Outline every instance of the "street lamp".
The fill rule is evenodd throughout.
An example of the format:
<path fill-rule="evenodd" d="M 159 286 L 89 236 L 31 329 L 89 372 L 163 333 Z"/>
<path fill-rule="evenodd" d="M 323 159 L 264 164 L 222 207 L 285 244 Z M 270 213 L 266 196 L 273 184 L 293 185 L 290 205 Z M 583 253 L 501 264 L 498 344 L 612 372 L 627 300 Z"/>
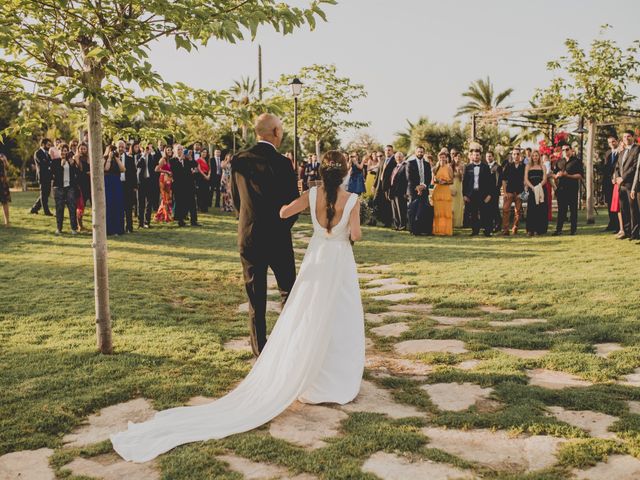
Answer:
<path fill-rule="evenodd" d="M 301 92 L 303 83 L 296 77 L 292 80 L 290 84 L 291 91 L 294 98 L 294 145 L 293 150 L 294 164 L 297 165 L 297 154 L 298 136 L 297 132 L 298 102 L 298 97 Z"/>
<path fill-rule="evenodd" d="M 584 138 L 584 134 L 588 132 L 588 130 L 584 128 L 584 117 L 580 117 L 579 127 L 571 133 L 573 133 L 579 135 L 580 135 L 580 160 L 583 161 L 583 155 L 584 141 L 583 143 Z"/>
<path fill-rule="evenodd" d="M 236 133 L 238 129 L 238 126 L 235 120 L 234 120 L 231 127 L 232 128 L 233 148 L 233 153 L 235 156 L 236 150 Z"/>

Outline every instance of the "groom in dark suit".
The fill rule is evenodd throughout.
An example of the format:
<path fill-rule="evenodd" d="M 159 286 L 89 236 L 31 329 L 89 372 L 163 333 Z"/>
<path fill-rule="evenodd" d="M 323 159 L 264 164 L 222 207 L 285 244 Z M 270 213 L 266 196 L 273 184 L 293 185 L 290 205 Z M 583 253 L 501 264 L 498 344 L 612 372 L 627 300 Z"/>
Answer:
<path fill-rule="evenodd" d="M 469 147 L 469 156 L 470 162 L 465 168 L 463 179 L 463 196 L 469 212 L 472 230 L 472 236 L 478 235 L 481 228 L 484 230 L 484 235 L 488 237 L 492 234 L 493 226 L 491 222 L 492 218 L 491 198 L 495 188 L 491 173 L 489 166 L 481 161 L 481 145 L 476 142 L 472 142 Z"/>
<path fill-rule="evenodd" d="M 266 343 L 267 268 L 272 267 L 284 305 L 294 284 L 296 275 L 293 247 L 290 231 L 298 216 L 284 220 L 279 217 L 280 208 L 296 199 L 299 195 L 296 176 L 290 161 L 277 151 L 283 136 L 283 127 L 279 118 L 271 114 L 263 114 L 256 120 L 255 129 L 258 143 L 253 147 L 234 156 L 231 163 L 231 182 L 233 202 L 239 214 L 238 240 L 245 284 L 249 302 L 251 346 L 255 357 L 260 354 Z"/>

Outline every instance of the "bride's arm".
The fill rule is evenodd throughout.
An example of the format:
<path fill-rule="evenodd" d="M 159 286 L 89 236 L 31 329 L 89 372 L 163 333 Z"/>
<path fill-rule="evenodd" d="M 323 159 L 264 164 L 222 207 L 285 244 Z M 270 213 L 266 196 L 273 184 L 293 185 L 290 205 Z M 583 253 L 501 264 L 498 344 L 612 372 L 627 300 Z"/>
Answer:
<path fill-rule="evenodd" d="M 349 223 L 350 229 L 350 240 L 353 242 L 359 241 L 362 239 L 362 235 L 360 223 L 360 201 L 358 200 L 352 209 L 350 215 Z"/>
<path fill-rule="evenodd" d="M 281 219 L 286 219 L 303 211 L 309 207 L 309 191 L 305 191 L 302 195 L 292 202 L 290 204 L 282 206 L 279 213 Z"/>

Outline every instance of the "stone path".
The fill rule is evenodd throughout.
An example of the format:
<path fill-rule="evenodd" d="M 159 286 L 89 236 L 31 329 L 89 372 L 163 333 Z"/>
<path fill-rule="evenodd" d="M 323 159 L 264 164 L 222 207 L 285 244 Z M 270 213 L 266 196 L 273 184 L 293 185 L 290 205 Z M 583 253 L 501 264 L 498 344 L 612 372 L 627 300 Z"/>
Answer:
<path fill-rule="evenodd" d="M 418 417 L 427 423 L 419 430 L 425 437 L 426 447 L 437 449 L 471 463 L 475 469 L 463 469 L 445 462 L 429 461 L 416 454 L 410 455 L 400 449 L 374 452 L 363 460 L 362 471 L 386 480 L 421 478 L 433 480 L 474 479 L 481 478 L 474 470 L 480 467 L 515 475 L 552 467 L 557 464 L 556 454 L 560 445 L 569 440 L 548 435 L 514 435 L 502 430 L 441 428 L 429 422 L 437 415 L 449 415 L 498 412 L 506 406 L 497 399 L 493 388 L 478 386 L 476 378 L 486 372 L 481 366 L 494 361 L 493 355 L 471 358 L 470 351 L 478 351 L 473 341 L 447 337 L 459 334 L 459 328 L 469 332 L 493 331 L 547 323 L 545 318 L 508 318 L 517 315 L 517 310 L 493 305 L 465 308 L 448 315 L 442 315 L 429 303 L 419 303 L 419 288 L 392 274 L 398 265 L 373 265 L 360 270 L 358 276 L 363 285 L 363 295 L 376 302 L 373 312 L 365 312 L 365 321 L 368 326 L 365 366 L 369 380 L 363 380 L 357 399 L 345 405 L 308 405 L 295 402 L 260 432 L 310 452 L 327 447 L 329 442 L 344 435 L 343 424 L 354 412 L 378 413 L 393 419 Z M 89 446 L 107 439 L 111 434 L 125 429 L 128 421 L 140 422 L 152 417 L 155 412 L 149 400 L 139 398 L 105 408 L 87 417 L 85 423 L 63 437 L 64 448 Z M 107 480 L 131 479 L 154 480 L 162 478 L 158 461 L 137 464 L 122 461 L 114 452 L 89 458 L 74 457 L 63 468 L 75 475 Z M 48 461 L 54 450 L 40 449 L 0 455 L 0 479 L 43 480 L 56 479 Z M 568 409 L 547 404 L 546 414 L 584 431 L 593 438 L 618 439 L 609 429 L 619 418 L 594 411 Z M 253 461 L 230 452 L 222 452 L 216 458 L 247 479 L 317 480 L 310 474 L 296 474 L 281 465 Z M 640 478 L 640 460 L 628 455 L 614 455 L 590 468 L 571 470 L 576 479 L 595 479 Z M 531 385 L 552 390 L 574 387 L 587 387 L 593 383 L 566 372 L 540 368 L 524 371 Z M 390 377 L 413 382 L 417 390 L 438 409 L 428 412 L 395 399 L 390 390 L 383 388 L 379 382 Z M 523 360 L 537 360 L 548 354 L 549 350 L 540 350 L 497 347 L 490 350 Z M 429 364 L 419 360 L 421 354 L 454 354 L 462 357 L 451 365 Z M 224 345 L 225 350 L 250 353 L 249 336 L 228 340 Z M 618 343 L 593 344 L 594 354 L 605 358 L 624 348 Z M 620 378 L 617 383 L 640 388 L 640 368 Z M 449 372 L 465 379 L 449 382 L 440 377 L 435 384 L 429 377 L 440 372 Z M 190 406 L 204 405 L 213 401 L 211 397 L 195 396 L 185 403 Z M 269 295 L 274 298 L 278 293 L 275 278 L 270 271 L 268 278 Z M 310 232 L 298 232 L 293 235 L 297 242 L 308 243 Z M 628 401 L 629 413 L 640 414 L 640 401 Z M 557 329 L 543 332 L 549 336 L 570 333 L 572 328 Z M 279 301 L 268 301 L 268 311 L 277 313 L 281 311 Z M 480 329 L 467 328 L 467 323 L 480 320 Z M 238 305 L 238 312 L 247 313 L 249 304 Z M 438 338 L 413 338 L 413 332 L 421 337 L 432 335 Z M 304 254 L 304 249 L 296 248 L 296 254 Z M 464 372 L 472 372 L 467 379 Z"/>

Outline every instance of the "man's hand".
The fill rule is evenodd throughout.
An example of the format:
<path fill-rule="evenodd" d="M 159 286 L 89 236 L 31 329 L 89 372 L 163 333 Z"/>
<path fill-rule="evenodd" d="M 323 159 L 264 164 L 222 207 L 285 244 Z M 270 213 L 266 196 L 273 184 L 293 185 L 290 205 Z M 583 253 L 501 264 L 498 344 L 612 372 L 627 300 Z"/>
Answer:
<path fill-rule="evenodd" d="M 633 200 L 635 200 L 636 196 L 636 192 L 635 191 L 631 191 L 630 194 L 630 198 Z"/>
<path fill-rule="evenodd" d="M 489 203 L 491 199 L 491 195 L 487 195 L 485 198 L 484 203 Z"/>
<path fill-rule="evenodd" d="M 616 180 L 616 182 L 619 186 L 622 182 L 622 178 L 621 177 L 617 177 Z"/>
<path fill-rule="evenodd" d="M 470 198 L 466 196 L 464 196 L 464 201 L 465 203 L 469 203 L 470 202 Z"/>

